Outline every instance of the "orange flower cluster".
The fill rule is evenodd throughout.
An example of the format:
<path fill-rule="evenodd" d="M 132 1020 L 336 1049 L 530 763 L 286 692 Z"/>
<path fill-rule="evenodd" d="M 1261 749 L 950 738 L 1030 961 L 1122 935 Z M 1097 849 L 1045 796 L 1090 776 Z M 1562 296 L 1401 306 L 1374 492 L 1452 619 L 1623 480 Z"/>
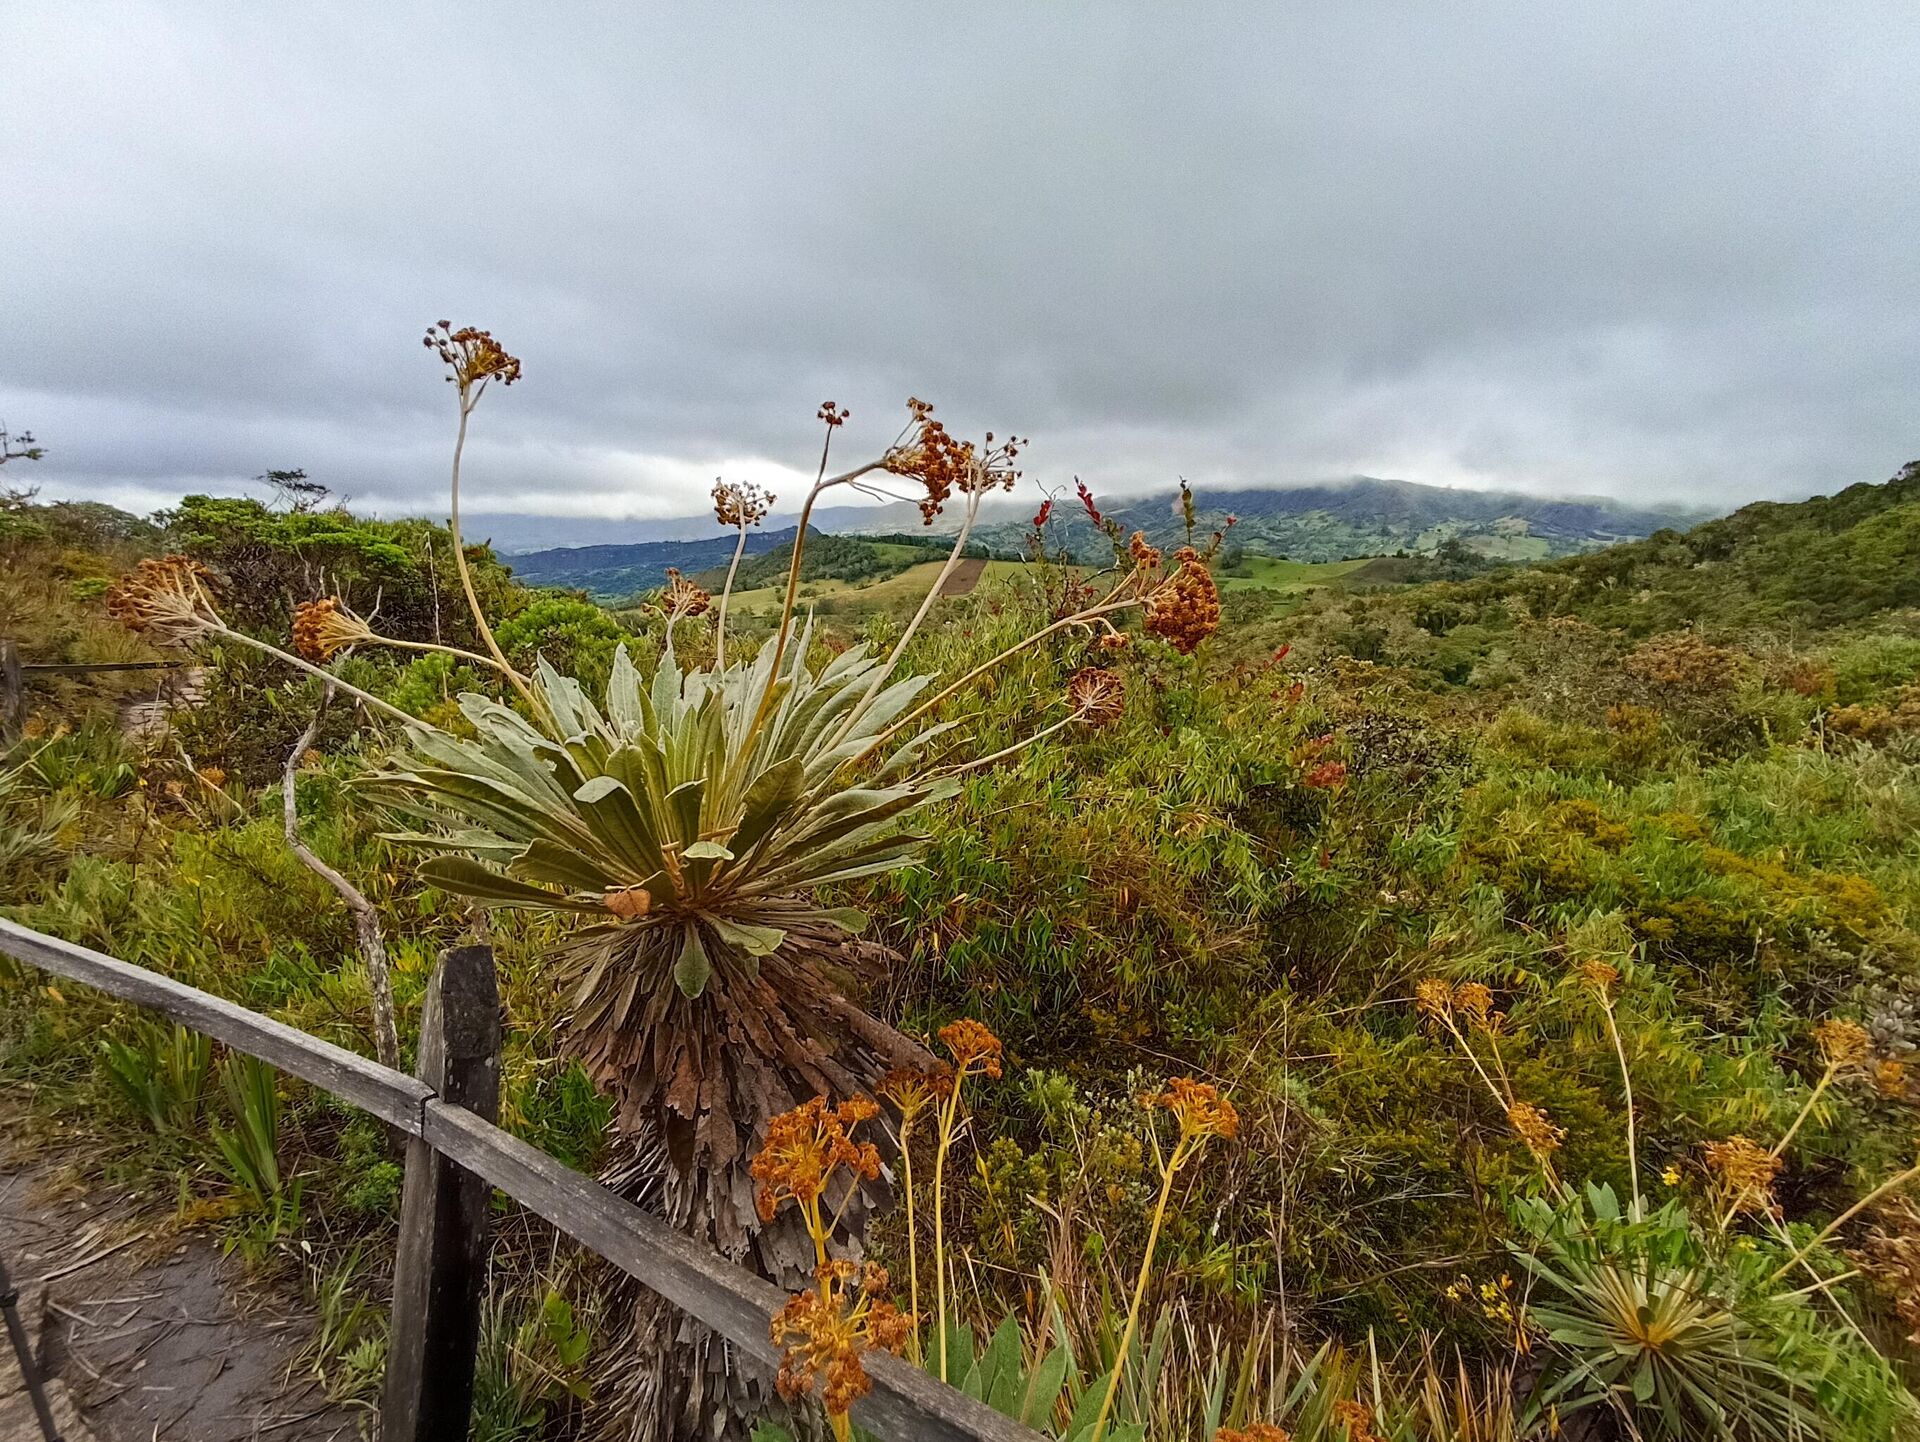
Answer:
<path fill-rule="evenodd" d="M 877 1089 L 882 1097 L 894 1103 L 901 1113 L 904 1132 L 923 1111 L 949 1094 L 953 1084 L 952 1073 L 944 1069 L 922 1070 L 911 1068 L 895 1068 L 883 1078 Z"/>
<path fill-rule="evenodd" d="M 1493 997 L 1489 988 L 1480 982 L 1465 982 L 1454 988 L 1453 1001 L 1476 1024 L 1484 1028 L 1490 1028 L 1493 1024 L 1491 1019 L 1497 1016 L 1493 1009 Z"/>
<path fill-rule="evenodd" d="M 1214 1434 L 1213 1442 L 1292 1442 L 1291 1435 L 1283 1429 L 1270 1423 L 1255 1422 L 1242 1429 L 1222 1428 Z"/>
<path fill-rule="evenodd" d="M 1599 993 L 1603 1000 L 1610 997 L 1622 974 L 1617 967 L 1602 959 L 1590 957 L 1576 963 L 1573 970 L 1576 975 Z"/>
<path fill-rule="evenodd" d="M 863 1352 L 876 1347 L 898 1354 L 912 1330 L 912 1319 L 887 1300 L 888 1274 L 878 1266 L 837 1260 L 822 1264 L 816 1273 L 820 1289 L 794 1295 L 771 1320 L 770 1339 L 783 1350 L 775 1385 L 781 1397 L 794 1403 L 812 1394 L 817 1382 L 824 1382 L 822 1401 L 838 1435 L 846 1435 L 845 1418 L 852 1404 L 871 1390 L 872 1382 L 862 1362 Z"/>
<path fill-rule="evenodd" d="M 937 1034 L 954 1059 L 956 1084 L 970 1074 L 983 1074 L 998 1081 L 1002 1075 L 1003 1044 L 985 1025 L 974 1019 L 960 1019 L 941 1028 Z"/>
<path fill-rule="evenodd" d="M 224 626 L 212 602 L 212 575 L 204 565 L 183 555 L 172 554 L 143 560 L 106 592 L 105 604 L 109 614 L 133 632 L 147 634 L 160 644 L 185 647 Z"/>
<path fill-rule="evenodd" d="M 1565 1136 L 1565 1130 L 1553 1124 L 1548 1114 L 1544 1109 L 1525 1101 L 1515 1101 L 1508 1108 L 1507 1117 L 1515 1131 L 1534 1154 L 1543 1159 L 1559 1148 Z"/>
<path fill-rule="evenodd" d="M 1444 1019 L 1450 1015 L 1454 1004 L 1455 992 L 1452 983 L 1441 977 L 1428 977 L 1417 983 L 1415 989 L 1415 1002 L 1418 1012 L 1423 1016 L 1434 1019 Z"/>
<path fill-rule="evenodd" d="M 1112 670 L 1096 666 L 1084 666 L 1075 671 L 1069 679 L 1067 687 L 1068 700 L 1082 725 L 1092 729 L 1102 728 L 1120 719 L 1125 708 L 1125 686 L 1121 677 Z"/>
<path fill-rule="evenodd" d="M 1333 1403 L 1331 1410 L 1332 1417 L 1344 1426 L 1349 1442 L 1383 1442 L 1373 1430 L 1374 1414 L 1370 1405 L 1354 1400 L 1344 1400 Z"/>
<path fill-rule="evenodd" d="M 1179 568 L 1147 601 L 1144 628 L 1166 640 L 1181 654 L 1190 654 L 1219 628 L 1221 608 L 1217 587 L 1202 558 L 1190 547 L 1182 547 L 1174 554 Z"/>
<path fill-rule="evenodd" d="M 466 326 L 455 331 L 445 319 L 428 328 L 423 339 L 425 347 L 436 352 L 449 369 L 446 379 L 458 386 L 463 395 L 484 382 L 497 379 L 502 385 L 511 385 L 521 377 L 521 362 L 504 350 L 488 331 Z"/>
<path fill-rule="evenodd" d="M 1148 544 L 1143 532 L 1136 530 L 1130 538 L 1128 546 L 1129 555 L 1138 571 L 1149 571 L 1157 569 L 1162 562 L 1162 553 L 1159 549 Z"/>
<path fill-rule="evenodd" d="M 666 573 L 667 582 L 661 602 L 669 615 L 676 617 L 697 616 L 706 612 L 711 604 L 711 594 L 676 569 L 669 567 Z"/>
<path fill-rule="evenodd" d="M 716 519 L 720 525 L 730 527 L 757 526 L 769 513 L 776 496 L 768 489 L 746 482 L 731 483 L 717 477 L 712 490 Z"/>
<path fill-rule="evenodd" d="M 888 472 L 919 481 L 927 495 L 918 504 L 926 524 L 931 524 L 955 490 L 969 494 L 998 487 L 1011 489 L 1021 474 L 1011 466 L 1026 442 L 1013 435 L 996 444 L 993 432 L 986 433 L 984 451 L 952 437 L 941 422 L 933 419 L 933 405 L 913 397 L 908 400 L 911 439 L 890 448 L 882 463 Z"/>
<path fill-rule="evenodd" d="M 750 1174 L 757 1183 L 756 1208 L 762 1222 L 771 1222 L 783 1202 L 793 1200 L 813 1212 L 834 1172 L 843 1167 L 868 1181 L 880 1176 L 881 1157 L 874 1144 L 855 1142 L 850 1134 L 857 1125 L 878 1115 L 878 1105 L 868 1097 L 856 1097 L 835 1107 L 818 1097 L 770 1120 L 764 1145 L 751 1164 Z"/>
<path fill-rule="evenodd" d="M 1769 1151 L 1742 1135 L 1736 1135 L 1723 1142 L 1707 1142 L 1703 1148 L 1708 1166 L 1714 1172 L 1729 1195 L 1730 1205 L 1737 1211 L 1772 1211 L 1771 1187 L 1782 1166 L 1780 1160 Z"/>
<path fill-rule="evenodd" d="M 1869 1057 L 1872 1049 L 1872 1038 L 1865 1028 L 1854 1022 L 1841 1019 L 1828 1019 L 1812 1027 L 1812 1035 L 1826 1063 L 1836 1070 L 1861 1064 Z"/>
<path fill-rule="evenodd" d="M 1167 1090 L 1152 1099 L 1154 1104 L 1173 1113 L 1184 1137 L 1195 1138 L 1217 1137 L 1231 1138 L 1237 1134 L 1238 1114 L 1232 1103 L 1212 1084 L 1188 1077 L 1169 1079 Z"/>
<path fill-rule="evenodd" d="M 327 597 L 319 600 L 303 602 L 296 607 L 292 629 L 293 644 L 297 653 L 311 661 L 324 662 L 340 651 L 375 638 L 370 627 L 337 598 Z"/>

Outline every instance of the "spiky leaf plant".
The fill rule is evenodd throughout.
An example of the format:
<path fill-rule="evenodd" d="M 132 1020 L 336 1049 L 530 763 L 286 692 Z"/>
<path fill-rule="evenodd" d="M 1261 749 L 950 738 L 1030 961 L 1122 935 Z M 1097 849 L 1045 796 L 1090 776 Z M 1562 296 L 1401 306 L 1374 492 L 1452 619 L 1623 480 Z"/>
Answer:
<path fill-rule="evenodd" d="M 669 1185 L 677 1221 L 710 1220 L 714 1242 L 739 1256 L 754 1226 L 743 1161 L 745 1139 L 760 1122 L 815 1095 L 860 1092 L 912 1050 L 845 1000 L 831 964 L 857 957 L 863 914 L 818 904 L 821 887 L 909 864 L 924 839 L 904 818 L 955 786 L 914 766 L 934 730 L 894 743 L 884 733 L 928 683 L 922 676 L 886 684 L 860 706 L 882 663 L 856 647 L 812 671 L 804 632 L 776 678 L 771 638 L 752 662 L 716 670 L 683 669 L 669 649 L 648 681 L 620 649 L 602 706 L 542 662 L 532 678 L 540 722 L 478 695 L 461 698 L 474 739 L 416 731 L 407 756 L 362 783 L 387 804 L 432 828 L 393 838 L 440 854 L 422 870 L 433 884 L 484 903 L 595 918 L 567 939 L 560 956 L 571 1047 L 617 1100 L 620 1130 L 664 1145 L 678 1177 L 715 1179 L 712 1191 Z"/>

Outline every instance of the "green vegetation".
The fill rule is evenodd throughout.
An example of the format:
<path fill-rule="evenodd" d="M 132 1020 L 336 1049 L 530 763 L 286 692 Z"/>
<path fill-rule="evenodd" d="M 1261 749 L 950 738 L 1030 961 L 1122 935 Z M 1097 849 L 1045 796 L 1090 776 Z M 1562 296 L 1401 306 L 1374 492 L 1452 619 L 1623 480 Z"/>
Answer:
<path fill-rule="evenodd" d="M 895 679 L 926 677 L 910 710 L 977 670 L 896 776 L 811 800 L 856 822 L 894 785 L 920 861 L 827 879 L 814 867 L 818 812 L 774 846 L 819 912 L 872 918 L 857 941 L 818 929 L 830 985 L 903 1040 L 899 1066 L 938 1077 L 933 1037 L 968 1078 L 903 1129 L 902 1079 L 860 1060 L 885 1109 L 842 1124 L 911 1167 L 913 1208 L 873 1190 L 865 1244 L 890 1277 L 835 1281 L 829 1300 L 922 1314 L 900 1343 L 959 1386 L 1062 1437 L 1358 1439 L 1912 1437 L 1920 1225 L 1913 1180 L 1920 1008 L 1920 468 L 1895 480 L 1539 565 L 1485 570 L 1468 554 L 1313 565 L 1222 553 L 1223 629 L 1186 651 L 1126 613 L 1050 630 L 1084 577 L 1046 563 L 993 562 L 900 647 Z M 660 804 L 655 783 L 587 789 L 469 817 L 451 870 L 396 839 L 365 778 L 516 766 L 522 750 L 607 777 L 619 747 L 706 714 L 750 732 L 781 610 L 735 593 L 721 659 L 708 611 L 663 593 L 644 614 L 527 592 L 483 565 L 478 575 L 508 664 L 541 674 L 531 706 L 485 661 L 372 646 L 330 660 L 341 679 L 447 733 L 424 741 L 340 701 L 297 771 L 300 834 L 378 908 L 406 1038 L 434 955 L 474 924 L 463 890 L 526 888 L 490 919 L 507 1017 L 503 1120 L 534 1143 L 590 1170 L 638 1154 L 620 1116 L 640 1092 L 605 1049 L 627 1033 L 596 987 L 559 984 L 586 926 L 624 943 L 635 889 L 683 922 L 643 1001 L 662 1045 L 696 1035 L 688 1010 L 744 952 L 777 981 L 790 920 L 720 908 L 691 926 L 674 885 L 600 856 L 672 841 L 689 886 L 720 878 L 750 848 Z M 277 788 L 322 683 L 222 638 L 199 706 L 158 734 L 118 724 L 152 680 L 63 678 L 31 688 L 25 736 L 0 759 L 0 905 L 21 922 L 114 952 L 370 1053 L 373 988 L 347 912 L 284 847 Z M 379 1311 L 366 1298 L 395 1224 L 399 1171 L 382 1128 L 297 1084 L 262 1076 L 120 1008 L 20 969 L 0 977 L 0 1077 L 110 1175 L 146 1180 L 334 1318 L 323 1371 L 345 1393 L 378 1385 Z M 253 509 L 156 533 L 19 502 L 0 541 L 0 625 L 33 659 L 161 656 L 108 619 L 100 585 L 164 548 L 250 569 L 228 622 L 280 642 L 299 602 L 350 588 L 384 634 L 479 651 L 439 531 Z M 633 1303 L 543 1243 L 501 1248 L 488 1316 L 485 1436 L 603 1435 L 635 1369 Z M 789 705 L 855 704 L 918 601 L 837 613 L 825 605 L 932 580 L 924 567 L 820 596 L 816 628 L 788 639 Z M 1238 1114 L 1202 1148 L 1175 1149 L 1168 1077 L 1213 1085 Z M 661 750 L 743 797 L 780 755 L 733 772 L 672 740 Z M 608 702 L 606 765 L 572 676 Z M 1087 667 L 1122 682 L 1096 727 Z M 812 1257 L 796 1202 L 782 1198 L 783 1236 Z M 1253 616 L 1262 589 L 1293 609 Z"/>

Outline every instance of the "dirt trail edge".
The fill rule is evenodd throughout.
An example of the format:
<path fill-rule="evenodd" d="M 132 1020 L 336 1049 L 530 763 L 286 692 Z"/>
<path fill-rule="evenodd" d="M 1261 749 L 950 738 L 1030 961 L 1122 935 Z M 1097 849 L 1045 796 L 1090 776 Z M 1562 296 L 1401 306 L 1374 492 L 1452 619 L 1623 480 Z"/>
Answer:
<path fill-rule="evenodd" d="M 21 1315 L 36 1344 L 67 1442 L 349 1442 L 372 1430 L 368 1412 L 331 1404 L 318 1384 L 295 1370 L 299 1354 L 314 1332 L 307 1309 L 240 1287 L 240 1265 L 202 1235 L 172 1236 L 162 1215 L 146 1230 L 140 1217 L 154 1214 L 109 1191 L 80 1196 L 58 1186 L 58 1161 L 21 1152 L 0 1134 L 0 1246 L 21 1297 Z M 36 1442 L 41 1437 L 5 1336 L 0 1331 L 0 1442 Z"/>

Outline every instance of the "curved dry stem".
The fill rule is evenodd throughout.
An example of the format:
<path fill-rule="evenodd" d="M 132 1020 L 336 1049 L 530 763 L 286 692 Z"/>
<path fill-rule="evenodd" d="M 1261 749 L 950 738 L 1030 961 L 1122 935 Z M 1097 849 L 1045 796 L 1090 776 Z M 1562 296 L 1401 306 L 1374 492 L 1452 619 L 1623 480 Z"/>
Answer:
<path fill-rule="evenodd" d="M 908 646 L 943 592 L 947 582 L 958 565 L 977 518 L 983 493 L 981 488 L 968 493 L 964 520 L 948 557 L 910 621 L 863 694 L 838 727 L 830 745 L 838 744 L 854 727 L 896 669 Z"/>
<path fill-rule="evenodd" d="M 527 678 L 495 657 L 484 655 L 442 643 L 409 641 L 374 633 L 372 639 L 374 643 L 391 648 L 433 653 L 442 653 L 499 671 L 513 681 L 525 682 Z"/>
<path fill-rule="evenodd" d="M 1798 1250 L 1769 1277 L 1769 1282 L 1777 1281 L 1780 1277 L 1797 1265 L 1847 1223 L 1877 1201 L 1920 1176 L 1920 1163 L 1895 1175 L 1869 1193 L 1831 1222 L 1813 1238 Z"/>
<path fill-rule="evenodd" d="M 1603 997 L 1602 1005 L 1622 1076 L 1626 1111 L 1625 1124 L 1631 1186 L 1635 1220 L 1640 1219 L 1644 1211 L 1640 1186 L 1637 1153 L 1635 1106 L 1630 1070 L 1621 1037 L 1615 1019 L 1611 1000 Z"/>
<path fill-rule="evenodd" d="M 400 710 L 389 703 L 341 679 L 330 672 L 292 653 L 222 624 L 217 630 L 217 634 L 261 651 L 316 677 L 350 695 L 370 707 L 404 724 L 436 731 L 440 729 Z"/>
<path fill-rule="evenodd" d="M 1178 1171 L 1190 1154 L 1188 1138 L 1182 1134 L 1162 1170 L 1162 1183 L 1152 1220 L 1144 1254 L 1133 1292 L 1126 1324 L 1123 1330 L 1105 1393 L 1090 1436 L 1092 1442 L 1101 1442 L 1137 1327 L 1159 1237 L 1163 1226 L 1173 1184 Z"/>
<path fill-rule="evenodd" d="M 724 671 L 726 667 L 726 625 L 729 602 L 737 571 L 743 555 L 747 537 L 747 525 L 743 520 L 738 527 L 738 535 L 719 602 L 716 620 L 716 669 Z"/>
<path fill-rule="evenodd" d="M 508 663 L 484 615 L 465 556 L 460 527 L 460 500 L 461 466 L 469 419 L 477 395 L 470 397 L 463 388 L 460 397 L 460 414 L 451 472 L 450 505 L 450 535 L 457 570 L 478 632 L 498 668 L 538 715 L 541 709 L 538 701 L 528 684 Z"/>
<path fill-rule="evenodd" d="M 1054 622 L 966 673 L 934 696 L 880 732 L 867 748 L 844 764 L 851 765 L 858 763 L 903 730 L 1007 660 L 1054 634 L 1074 626 L 1085 625 L 1106 615 L 1143 604 L 1145 597 L 1137 596 L 1116 600 L 1112 598 L 1120 588 L 1116 587 L 1116 592 L 1093 606 Z"/>
<path fill-rule="evenodd" d="M 953 767 L 944 768 L 933 773 L 937 777 L 957 776 L 992 765 L 1057 733 L 1085 716 L 1089 708 L 1083 707 L 1073 711 L 1063 719 L 996 752 Z"/>

